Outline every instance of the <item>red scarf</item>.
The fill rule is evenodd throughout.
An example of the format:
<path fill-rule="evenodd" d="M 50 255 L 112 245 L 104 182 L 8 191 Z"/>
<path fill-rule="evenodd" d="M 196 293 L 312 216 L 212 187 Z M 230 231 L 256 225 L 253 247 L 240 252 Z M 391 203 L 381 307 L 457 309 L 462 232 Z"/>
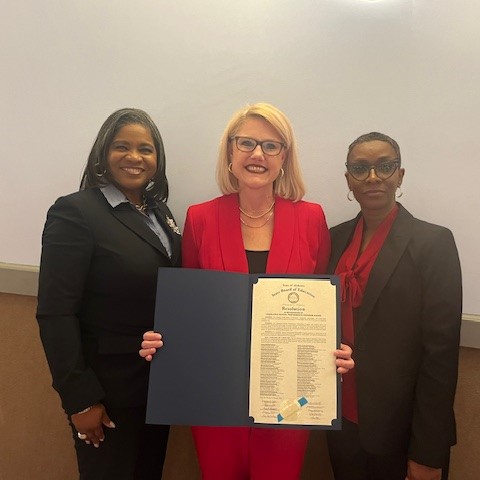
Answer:
<path fill-rule="evenodd" d="M 370 273 L 380 250 L 389 232 L 398 212 L 398 206 L 394 207 L 377 229 L 364 251 L 359 255 L 362 242 L 364 225 L 363 216 L 357 224 L 352 240 L 340 259 L 334 273 L 340 277 L 342 299 L 341 318 L 342 322 L 343 342 L 354 348 L 356 310 L 362 303 L 363 297 Z M 343 375 L 342 390 L 342 408 L 343 416 L 354 423 L 358 423 L 358 416 L 355 369 Z"/>

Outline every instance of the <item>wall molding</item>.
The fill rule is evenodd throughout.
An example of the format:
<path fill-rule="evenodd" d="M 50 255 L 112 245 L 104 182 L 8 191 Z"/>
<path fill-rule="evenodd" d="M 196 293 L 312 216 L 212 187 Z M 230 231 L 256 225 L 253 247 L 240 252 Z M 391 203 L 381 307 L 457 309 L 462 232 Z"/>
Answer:
<path fill-rule="evenodd" d="M 479 348 L 480 350 L 480 315 L 470 314 L 462 314 L 462 323 L 460 340 L 460 344 L 462 347 Z"/>
<path fill-rule="evenodd" d="M 38 279 L 39 267 L 37 266 L 12 264 L 0 262 L 0 293 L 14 294 L 19 295 L 36 296 L 38 289 Z M 462 324 L 460 345 L 464 347 L 475 348 L 480 349 L 480 315 L 463 313 L 462 318 Z"/>
<path fill-rule="evenodd" d="M 38 291 L 38 279 L 39 267 L 37 266 L 12 264 L 0 262 L 0 293 L 6 293 L 30 296 L 36 296 Z"/>

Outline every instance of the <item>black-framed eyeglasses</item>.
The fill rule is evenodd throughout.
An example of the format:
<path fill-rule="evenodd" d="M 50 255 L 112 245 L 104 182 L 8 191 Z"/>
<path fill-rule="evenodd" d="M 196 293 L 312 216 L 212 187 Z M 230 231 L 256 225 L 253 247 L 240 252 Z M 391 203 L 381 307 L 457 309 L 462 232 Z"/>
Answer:
<path fill-rule="evenodd" d="M 362 181 L 367 179 L 370 175 L 371 170 L 374 170 L 376 176 L 381 180 L 385 180 L 391 177 L 395 172 L 399 166 L 400 163 L 399 160 L 389 161 L 380 163 L 375 165 L 355 164 L 350 164 L 346 163 L 345 165 L 349 174 L 357 180 Z"/>
<path fill-rule="evenodd" d="M 250 152 L 254 151 L 259 144 L 264 154 L 272 156 L 278 155 L 286 146 L 284 143 L 270 140 L 261 141 L 248 137 L 239 136 L 235 136 L 230 138 L 231 141 L 235 140 L 237 149 L 244 152 Z"/>

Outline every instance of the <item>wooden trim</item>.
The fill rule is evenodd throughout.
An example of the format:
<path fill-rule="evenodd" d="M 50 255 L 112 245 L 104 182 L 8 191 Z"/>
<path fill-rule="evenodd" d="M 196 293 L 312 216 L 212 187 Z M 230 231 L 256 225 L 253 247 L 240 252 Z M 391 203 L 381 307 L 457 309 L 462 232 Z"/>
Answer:
<path fill-rule="evenodd" d="M 0 292 L 14 294 L 30 296 L 36 296 L 38 291 L 38 277 L 39 267 L 25 265 L 9 264 L 0 262 Z"/>
<path fill-rule="evenodd" d="M 35 266 L 11 264 L 0 262 L 0 292 L 5 293 L 30 296 L 36 296 L 38 289 L 38 277 L 39 267 Z M 460 345 L 464 347 L 476 348 L 480 349 L 480 315 L 472 314 L 462 314 L 462 324 Z"/>

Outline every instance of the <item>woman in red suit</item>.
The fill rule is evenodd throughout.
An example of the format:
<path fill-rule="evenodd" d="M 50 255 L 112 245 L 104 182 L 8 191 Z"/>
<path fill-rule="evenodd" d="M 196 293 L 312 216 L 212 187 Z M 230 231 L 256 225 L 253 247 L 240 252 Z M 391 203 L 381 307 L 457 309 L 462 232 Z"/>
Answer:
<path fill-rule="evenodd" d="M 296 143 L 290 123 L 283 113 L 271 105 L 259 102 L 236 113 L 228 124 L 222 138 L 217 169 L 217 181 L 224 196 L 189 208 L 185 225 L 182 254 L 184 267 L 249 273 L 308 274 L 325 272 L 330 253 L 330 238 L 321 205 L 301 201 L 305 190 L 297 158 Z M 192 427 L 203 480 L 277 479 L 293 480 L 300 477 L 309 431 L 301 430 L 240 427 Z M 147 332 L 144 337 L 140 354 L 148 360 L 162 344 L 160 333 Z M 335 352 L 338 371 L 344 373 L 353 366 L 350 347 L 343 346 Z"/>

